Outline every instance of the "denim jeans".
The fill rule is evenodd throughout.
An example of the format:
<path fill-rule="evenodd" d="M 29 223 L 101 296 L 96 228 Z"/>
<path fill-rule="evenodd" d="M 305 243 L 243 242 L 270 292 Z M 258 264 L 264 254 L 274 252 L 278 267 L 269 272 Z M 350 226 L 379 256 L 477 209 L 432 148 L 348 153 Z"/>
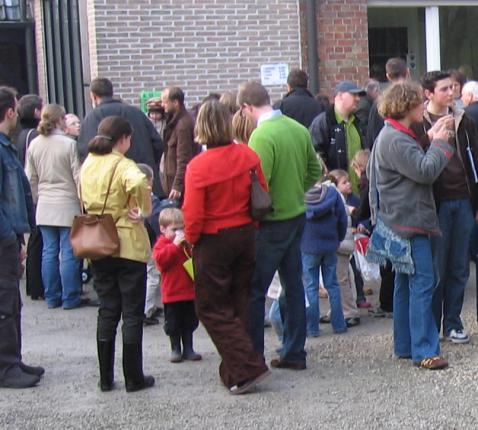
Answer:
<path fill-rule="evenodd" d="M 269 312 L 269 319 L 274 330 L 278 338 L 279 342 L 283 343 L 283 326 L 282 317 L 280 311 L 279 299 L 277 300 L 273 300 Z"/>
<path fill-rule="evenodd" d="M 283 343 L 281 358 L 288 361 L 305 362 L 306 358 L 306 353 L 304 348 L 306 339 L 306 321 L 304 288 L 302 282 L 302 270 L 300 248 L 300 243 L 305 221 L 305 216 L 301 215 L 290 220 L 261 223 L 256 239 L 256 264 L 252 282 L 250 301 L 250 333 L 255 351 L 264 353 L 264 328 L 265 294 L 277 270 L 283 290 L 284 299 L 280 306 L 284 324 Z"/>
<path fill-rule="evenodd" d="M 306 311 L 307 323 L 307 336 L 315 336 L 319 335 L 319 323 L 320 315 L 318 294 L 317 290 L 319 283 L 319 271 L 321 269 L 324 285 L 328 293 L 331 312 L 331 323 L 335 332 L 341 333 L 347 330 L 342 308 L 341 295 L 336 273 L 337 257 L 335 252 L 327 252 L 329 253 L 314 254 L 302 253 L 303 277 L 304 287 L 309 302 L 309 306 Z"/>
<path fill-rule="evenodd" d="M 473 211 L 469 199 L 441 200 L 438 212 L 439 223 L 442 235 L 432 239 L 433 252 L 436 287 L 433 299 L 433 311 L 439 332 L 443 326 L 443 335 L 448 335 L 452 329 L 461 330 L 463 326 L 460 316 L 463 305 L 465 287 L 469 277 L 469 243 L 474 223 Z"/>
<path fill-rule="evenodd" d="M 434 275 L 432 270 L 433 264 L 430 240 L 428 236 L 418 235 L 410 239 L 412 257 L 416 272 L 412 275 L 396 273 L 395 278 L 393 313 L 394 331 L 394 351 L 397 356 L 406 357 L 411 356 L 415 363 L 427 358 L 438 356 L 440 351 L 438 332 L 432 310 L 432 303 L 434 288 Z"/>
<path fill-rule="evenodd" d="M 74 307 L 78 305 L 80 301 L 81 286 L 80 273 L 80 261 L 74 256 L 69 238 L 70 232 L 70 227 L 40 226 L 43 239 L 42 264 L 42 278 L 45 290 L 45 300 L 49 308 L 62 306 L 66 309 Z"/>

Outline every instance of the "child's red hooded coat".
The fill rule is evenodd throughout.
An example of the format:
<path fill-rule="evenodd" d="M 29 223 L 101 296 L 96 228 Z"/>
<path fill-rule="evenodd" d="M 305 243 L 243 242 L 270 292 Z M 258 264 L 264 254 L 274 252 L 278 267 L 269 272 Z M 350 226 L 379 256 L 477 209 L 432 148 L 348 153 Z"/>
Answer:
<path fill-rule="evenodd" d="M 161 235 L 154 246 L 153 251 L 153 257 L 161 274 L 161 297 L 163 303 L 169 303 L 181 301 L 190 301 L 195 299 L 195 292 L 193 286 L 193 282 L 183 266 L 183 264 L 188 258 L 185 254 L 183 247 L 177 247 L 172 241 Z"/>

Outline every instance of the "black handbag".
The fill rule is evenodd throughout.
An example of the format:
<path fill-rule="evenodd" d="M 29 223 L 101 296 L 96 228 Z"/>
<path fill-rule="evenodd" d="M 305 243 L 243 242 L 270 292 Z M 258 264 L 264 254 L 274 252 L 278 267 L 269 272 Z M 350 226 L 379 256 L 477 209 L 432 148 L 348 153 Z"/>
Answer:
<path fill-rule="evenodd" d="M 257 174 L 255 169 L 252 169 L 250 173 L 251 175 L 251 190 L 250 207 L 250 211 L 251 215 L 254 220 L 259 221 L 263 219 L 268 214 L 273 211 L 272 202 L 271 198 L 268 192 L 263 188 L 258 179 Z"/>

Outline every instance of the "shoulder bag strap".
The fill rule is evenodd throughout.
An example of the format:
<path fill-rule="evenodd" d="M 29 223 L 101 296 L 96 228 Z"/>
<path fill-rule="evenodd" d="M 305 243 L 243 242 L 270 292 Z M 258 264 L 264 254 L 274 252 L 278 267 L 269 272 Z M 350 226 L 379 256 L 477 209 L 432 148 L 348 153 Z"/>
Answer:
<path fill-rule="evenodd" d="M 121 158 L 114 166 L 109 182 L 107 192 L 105 198 L 104 204 L 101 212 L 101 216 L 103 215 L 106 207 L 107 201 L 110 191 L 113 179 L 116 169 L 118 165 L 121 161 Z"/>

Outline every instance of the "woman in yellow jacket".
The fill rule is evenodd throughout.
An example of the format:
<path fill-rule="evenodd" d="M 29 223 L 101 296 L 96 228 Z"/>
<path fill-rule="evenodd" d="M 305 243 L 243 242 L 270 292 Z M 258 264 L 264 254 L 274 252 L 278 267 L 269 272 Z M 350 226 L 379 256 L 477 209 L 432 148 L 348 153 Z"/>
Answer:
<path fill-rule="evenodd" d="M 155 378 L 143 375 L 142 364 L 142 352 L 143 318 L 146 284 L 146 265 L 151 252 L 149 240 L 143 223 L 138 221 L 141 215 L 147 216 L 151 209 L 151 190 L 144 175 L 133 161 L 124 156 L 131 144 L 132 129 L 130 123 L 121 117 L 111 116 L 102 120 L 98 129 L 98 134 L 89 142 L 88 149 L 89 153 L 80 171 L 81 196 L 86 212 L 92 214 L 100 214 L 106 199 L 105 213 L 111 214 L 116 222 L 120 243 L 120 254 L 92 261 L 92 270 L 94 283 L 100 302 L 97 326 L 97 342 L 100 373 L 100 390 L 109 392 L 113 387 L 113 372 L 116 329 L 121 316 L 123 320 L 122 330 L 123 340 L 123 371 L 125 379 L 126 391 L 135 391 L 152 386 Z M 107 196 L 109 179 L 112 178 L 111 189 Z"/>

